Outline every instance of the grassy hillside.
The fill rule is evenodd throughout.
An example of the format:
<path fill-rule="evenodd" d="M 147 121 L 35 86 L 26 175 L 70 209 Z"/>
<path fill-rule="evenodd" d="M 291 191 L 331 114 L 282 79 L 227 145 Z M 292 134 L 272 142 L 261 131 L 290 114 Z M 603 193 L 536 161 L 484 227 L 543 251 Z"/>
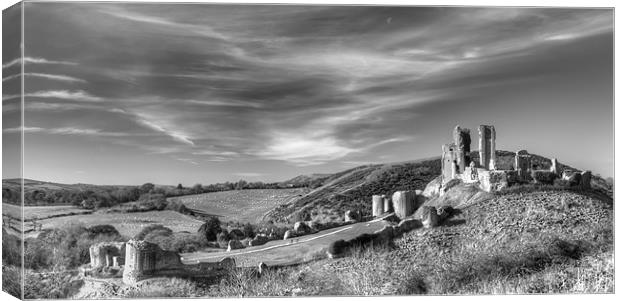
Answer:
<path fill-rule="evenodd" d="M 215 192 L 193 195 L 174 197 L 168 198 L 169 201 L 177 200 L 183 204 L 188 208 L 194 210 L 199 210 L 218 217 L 221 221 L 234 221 L 244 223 L 248 222 L 252 223 L 256 223 L 260 222 L 264 214 L 271 209 L 283 203 L 292 202 L 306 193 L 306 189 L 300 188 L 294 188 L 292 189 L 250 189 Z"/>
<path fill-rule="evenodd" d="M 296 201 L 278 207 L 268 213 L 265 219 L 277 222 L 294 222 L 298 220 L 313 220 L 321 222 L 328 222 L 342 220 L 345 210 L 360 210 L 366 214 L 370 213 L 371 208 L 370 197 L 374 194 L 390 194 L 398 190 L 407 190 L 424 189 L 425 185 L 440 173 L 441 168 L 439 159 L 432 159 L 422 161 L 363 166 L 341 172 L 330 176 L 323 179 L 324 184 Z"/>

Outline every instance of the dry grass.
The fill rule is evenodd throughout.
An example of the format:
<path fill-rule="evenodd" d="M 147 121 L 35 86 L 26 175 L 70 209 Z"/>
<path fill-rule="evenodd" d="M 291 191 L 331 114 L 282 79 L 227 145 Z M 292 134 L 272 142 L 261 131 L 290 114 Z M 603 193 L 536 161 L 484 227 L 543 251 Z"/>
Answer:
<path fill-rule="evenodd" d="M 197 297 L 204 294 L 203 290 L 197 285 L 197 283 L 191 280 L 176 278 L 161 278 L 157 279 L 152 279 L 141 283 L 135 287 L 131 287 L 121 292 L 119 297 L 126 298 L 180 298 Z"/>

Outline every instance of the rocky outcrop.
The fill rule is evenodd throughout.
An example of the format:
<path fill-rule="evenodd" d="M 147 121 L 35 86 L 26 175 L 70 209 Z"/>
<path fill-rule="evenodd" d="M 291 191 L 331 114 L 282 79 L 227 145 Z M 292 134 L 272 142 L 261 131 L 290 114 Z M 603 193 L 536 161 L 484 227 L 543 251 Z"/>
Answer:
<path fill-rule="evenodd" d="M 429 199 L 434 197 L 439 196 L 442 182 L 441 176 L 439 176 L 434 179 L 426 185 L 425 189 L 423 190 L 422 195 L 423 196 Z"/>

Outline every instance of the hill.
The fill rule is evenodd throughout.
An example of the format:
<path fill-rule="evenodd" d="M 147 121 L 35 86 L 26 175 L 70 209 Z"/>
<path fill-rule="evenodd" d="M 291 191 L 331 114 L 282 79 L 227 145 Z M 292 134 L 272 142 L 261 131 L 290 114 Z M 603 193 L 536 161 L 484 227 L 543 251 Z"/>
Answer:
<path fill-rule="evenodd" d="M 320 222 L 329 222 L 342 221 L 344 212 L 348 210 L 359 210 L 365 215 L 369 215 L 371 211 L 371 196 L 377 194 L 384 194 L 389 196 L 394 192 L 400 190 L 423 190 L 428 183 L 440 175 L 441 171 L 441 157 L 404 162 L 361 166 L 330 175 L 315 176 L 312 181 L 316 185 L 320 185 L 304 196 L 292 202 L 284 204 L 270 211 L 265 217 L 266 221 L 289 223 L 302 220 L 312 220 Z M 551 159 L 535 154 L 531 154 L 532 165 L 539 169 L 548 169 L 551 165 Z M 503 165 L 508 166 L 514 162 L 514 152 L 497 150 L 497 161 Z M 592 182 L 593 187 L 607 193 L 611 198 L 611 189 L 609 184 L 599 177 L 594 176 Z M 476 161 L 480 158 L 477 150 L 471 153 L 472 160 Z M 560 163 L 560 168 L 578 169 Z M 301 180 L 311 178 L 306 176 L 301 176 L 293 179 Z M 484 199 L 484 195 L 477 194 L 476 198 Z"/>
<path fill-rule="evenodd" d="M 370 213 L 371 205 L 367 200 L 374 194 L 390 194 L 398 190 L 407 190 L 424 189 L 425 185 L 438 175 L 441 169 L 440 159 L 430 159 L 430 160 L 361 166 L 321 178 L 323 184 L 298 200 L 280 206 L 267 213 L 266 219 L 275 222 L 294 222 L 298 220 L 313 220 L 323 222 L 340 221 L 345 211 L 350 210 L 360 210 L 365 213 Z"/>

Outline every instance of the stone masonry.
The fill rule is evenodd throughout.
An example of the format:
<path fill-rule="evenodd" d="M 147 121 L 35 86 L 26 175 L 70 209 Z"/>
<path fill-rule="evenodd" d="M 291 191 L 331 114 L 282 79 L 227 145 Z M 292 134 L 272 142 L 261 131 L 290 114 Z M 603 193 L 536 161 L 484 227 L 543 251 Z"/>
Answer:
<path fill-rule="evenodd" d="M 490 125 L 480 125 L 478 130 L 479 132 L 479 145 L 480 167 L 489 170 L 494 170 L 496 161 L 495 142 L 496 134 L 494 126 Z"/>

